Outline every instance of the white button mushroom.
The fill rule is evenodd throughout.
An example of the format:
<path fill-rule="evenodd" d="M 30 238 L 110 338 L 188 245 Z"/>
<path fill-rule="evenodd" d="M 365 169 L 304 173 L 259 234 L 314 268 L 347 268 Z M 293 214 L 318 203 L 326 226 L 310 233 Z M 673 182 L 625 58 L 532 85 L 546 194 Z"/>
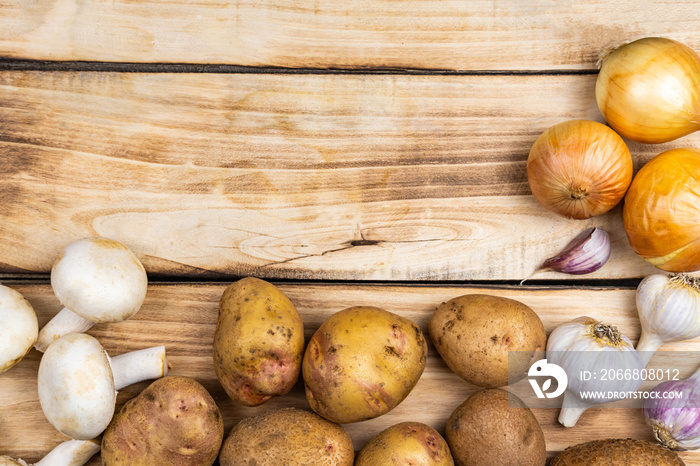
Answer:
<path fill-rule="evenodd" d="M 115 411 L 116 391 L 128 385 L 145 380 L 159 378 L 167 374 L 168 367 L 163 346 L 155 347 L 124 354 L 111 359 L 97 340 L 88 334 L 72 333 L 59 338 L 48 347 L 40 363 L 38 375 L 38 388 L 40 404 L 48 420 L 62 433 L 74 439 L 85 440 L 97 437 L 108 425 Z"/>
<path fill-rule="evenodd" d="M 100 451 L 100 442 L 96 440 L 70 440 L 62 443 L 57 446 L 42 459 L 38 462 L 33 464 L 33 466 L 81 466 L 87 463 L 96 453 Z M 29 466 L 26 462 L 20 459 L 16 459 L 6 456 L 0 456 L 0 466 Z"/>
<path fill-rule="evenodd" d="M 68 333 L 87 331 L 94 323 L 119 322 L 131 317 L 139 310 L 145 299 L 147 286 L 147 276 L 144 267 L 133 253 L 125 246 L 117 241 L 101 237 L 89 237 L 70 243 L 56 261 L 51 272 L 51 284 L 55 294 L 64 307 L 39 333 L 35 348 L 43 352 L 56 339 Z"/>
<path fill-rule="evenodd" d="M 37 339 L 38 329 L 37 317 L 30 303 L 17 291 L 0 284 L 0 374 L 8 370 L 23 358 L 31 349 Z"/>

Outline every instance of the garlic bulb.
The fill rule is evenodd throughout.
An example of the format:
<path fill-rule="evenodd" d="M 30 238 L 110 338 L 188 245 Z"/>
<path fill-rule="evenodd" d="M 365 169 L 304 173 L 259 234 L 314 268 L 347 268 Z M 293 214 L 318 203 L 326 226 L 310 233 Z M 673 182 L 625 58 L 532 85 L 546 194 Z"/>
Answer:
<path fill-rule="evenodd" d="M 666 343 L 691 339 L 700 336 L 700 280 L 685 274 L 653 274 L 643 279 L 637 288 L 636 302 L 642 328 L 641 336 L 636 348 L 643 360 L 646 366 L 656 350 Z"/>
<path fill-rule="evenodd" d="M 646 422 L 652 427 L 656 440 L 669 449 L 678 450 L 694 450 L 700 448 L 700 369 L 690 377 L 684 380 L 670 380 L 659 384 L 650 392 L 658 394 L 644 400 L 643 411 Z"/>
<path fill-rule="evenodd" d="M 548 362 L 561 367 L 567 373 L 568 381 L 558 421 L 566 427 L 573 427 L 582 413 L 591 406 L 625 398 L 630 393 L 638 390 L 642 382 L 641 377 L 633 377 L 635 369 L 637 374 L 644 368 L 644 364 L 628 338 L 612 326 L 584 316 L 559 326 L 549 336 L 546 353 Z"/>

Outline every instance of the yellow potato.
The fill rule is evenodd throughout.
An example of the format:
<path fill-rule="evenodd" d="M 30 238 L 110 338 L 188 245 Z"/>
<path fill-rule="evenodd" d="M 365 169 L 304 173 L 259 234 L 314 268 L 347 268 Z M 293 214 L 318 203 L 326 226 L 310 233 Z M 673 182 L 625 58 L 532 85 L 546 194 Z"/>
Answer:
<path fill-rule="evenodd" d="M 222 417 L 216 403 L 204 387 L 192 378 L 180 376 L 168 376 L 154 382 L 137 396 L 126 403 L 116 415 L 104 433 L 102 441 L 102 463 L 106 466 L 148 466 L 159 465 L 182 466 L 210 466 L 215 462 L 223 440 L 224 429 Z"/>
<path fill-rule="evenodd" d="M 535 312 L 524 304 L 512 299 L 488 295 L 472 294 L 458 297 L 440 305 L 429 319 L 429 331 L 431 339 L 440 355 L 453 372 L 470 383 L 487 388 L 495 388 L 514 383 L 526 376 L 529 368 L 535 361 L 543 358 L 546 345 L 546 334 L 543 324 Z"/>
<path fill-rule="evenodd" d="M 327 419 L 340 423 L 356 422 L 377 417 L 389 411 L 403 401 L 418 381 L 425 367 L 427 352 L 426 341 L 419 327 L 408 319 L 375 307 L 352 307 L 334 314 L 323 323 L 310 340 L 305 353 L 302 368 L 307 400 L 314 411 Z"/>
<path fill-rule="evenodd" d="M 247 406 L 257 406 L 276 396 L 289 392 L 298 379 L 304 347 L 303 322 L 293 303 L 274 285 L 256 278 L 245 278 L 229 286 L 222 295 L 213 347 L 214 368 L 218 379 L 229 396 L 234 400 Z"/>
<path fill-rule="evenodd" d="M 430 426 L 417 422 L 405 422 L 395 425 L 379 433 L 366 444 L 357 456 L 355 466 L 400 466 L 404 465 L 423 466 L 453 466 L 454 462 L 448 446 L 444 438 Z"/>

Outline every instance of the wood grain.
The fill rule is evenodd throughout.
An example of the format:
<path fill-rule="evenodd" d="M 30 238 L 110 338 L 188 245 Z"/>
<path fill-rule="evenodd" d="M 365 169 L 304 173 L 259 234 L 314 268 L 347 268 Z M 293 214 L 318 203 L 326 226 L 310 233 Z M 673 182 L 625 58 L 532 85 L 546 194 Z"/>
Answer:
<path fill-rule="evenodd" d="M 65 0 L 30 2 L 19 0 L 1 0 L 0 5 L 0 57 L 42 60 L 82 60 L 126 62 L 221 63 L 249 66 L 332 68 L 411 68 L 457 70 L 501 70 L 594 69 L 600 51 L 626 41 L 649 35 L 670 36 L 700 50 L 700 40 L 696 33 L 700 20 L 700 2 L 646 1 L 625 0 L 617 2 L 598 0 L 583 2 L 546 0 L 535 2 L 482 0 L 470 1 L 410 0 L 395 1 L 367 0 L 340 2 L 313 0 L 238 1 L 208 0 L 189 2 L 184 0 L 84 2 Z"/>
<path fill-rule="evenodd" d="M 427 336 L 427 320 L 438 304 L 462 294 L 483 293 L 518 299 L 533 308 L 540 316 L 548 333 L 560 324 L 582 315 L 588 315 L 613 324 L 636 342 L 640 331 L 632 289 L 581 289 L 521 287 L 461 287 L 316 285 L 295 283 L 279 285 L 295 304 L 303 318 L 307 340 L 326 318 L 335 312 L 354 305 L 377 305 L 408 318 L 419 324 Z M 172 284 L 150 286 L 145 304 L 135 317 L 123 323 L 97 325 L 89 332 L 98 338 L 110 354 L 114 355 L 150 346 L 164 344 L 173 367 L 171 374 L 193 376 L 208 389 L 222 411 L 227 432 L 240 419 L 280 407 L 293 406 L 308 409 L 300 382 L 289 395 L 274 399 L 258 408 L 246 408 L 233 404 L 219 384 L 214 373 L 211 351 L 219 300 L 226 284 Z M 40 356 L 34 349 L 26 358 L 0 378 L 0 452 L 34 461 L 64 439 L 44 417 L 38 402 L 36 377 Z M 406 400 L 390 413 L 369 421 L 345 425 L 358 450 L 376 433 L 396 423 L 410 420 L 424 422 L 443 432 L 445 423 L 450 414 L 476 388 L 451 373 L 429 342 L 429 357 L 423 376 Z M 557 409 L 534 409 L 535 414 L 544 429 L 549 455 L 576 443 L 606 437 L 653 438 L 638 409 L 595 408 L 586 412 L 574 428 L 566 429 L 557 424 Z M 24 294 L 36 310 L 41 326 L 61 308 L 48 284 L 8 284 Z M 665 350 L 700 351 L 700 340 L 666 345 Z M 148 385 L 144 382 L 123 390 L 118 398 L 120 405 Z M 688 465 L 700 465 L 700 452 L 682 454 Z M 691 359 L 683 376 L 688 376 L 699 362 Z M 96 458 L 90 464 L 100 464 Z"/>
<path fill-rule="evenodd" d="M 122 241 L 139 255 L 151 274 L 181 276 L 256 276 L 299 279 L 406 280 L 519 280 L 528 275 L 588 225 L 602 226 L 611 233 L 613 257 L 605 267 L 587 278 L 636 278 L 655 271 L 631 251 L 623 231 L 619 207 L 604 216 L 586 221 L 570 221 L 545 211 L 530 194 L 524 166 L 532 143 L 550 125 L 572 118 L 601 119 L 593 96 L 595 76 L 318 76 L 4 72 L 0 74 L 0 238 L 0 273 L 48 272 L 61 247 L 78 238 L 98 234 Z M 661 146 L 630 145 L 637 167 L 662 150 L 672 147 L 700 145 L 700 132 Z M 557 279 L 571 277 L 549 272 L 539 277 Z"/>

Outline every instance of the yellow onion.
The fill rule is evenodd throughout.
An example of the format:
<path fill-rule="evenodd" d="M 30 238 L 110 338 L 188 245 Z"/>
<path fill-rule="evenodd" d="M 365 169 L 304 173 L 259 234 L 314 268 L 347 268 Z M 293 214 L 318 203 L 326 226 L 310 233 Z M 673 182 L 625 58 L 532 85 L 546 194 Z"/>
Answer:
<path fill-rule="evenodd" d="M 624 225 L 630 245 L 637 254 L 651 264 L 663 270 L 671 272 L 692 272 L 700 269 L 700 151 L 687 148 L 666 151 L 658 155 L 642 167 L 635 177 L 626 196 L 623 212 Z"/>
<path fill-rule="evenodd" d="M 625 138 L 644 143 L 661 143 L 673 140 L 700 129 L 700 57 L 686 45 L 670 39 L 653 37 L 638 40 L 617 48 L 603 58 L 596 84 L 596 99 L 601 112 L 612 128 Z"/>
<path fill-rule="evenodd" d="M 605 213 L 620 202 L 632 181 L 633 167 L 630 152 L 620 136 L 603 124 L 586 120 L 571 120 L 550 127 L 536 140 L 529 154 L 527 165 L 528 180 L 532 193 L 541 205 L 550 211 L 568 218 L 585 219 Z"/>

